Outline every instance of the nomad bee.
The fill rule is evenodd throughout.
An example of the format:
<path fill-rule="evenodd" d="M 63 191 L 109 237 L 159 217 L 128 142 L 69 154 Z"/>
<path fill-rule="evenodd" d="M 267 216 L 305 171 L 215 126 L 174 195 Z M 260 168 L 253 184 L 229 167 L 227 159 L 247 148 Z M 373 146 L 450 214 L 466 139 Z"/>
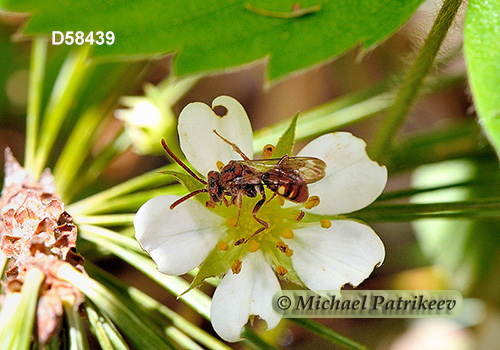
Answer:
<path fill-rule="evenodd" d="M 277 195 L 296 203 L 303 203 L 307 201 L 309 194 L 307 185 L 321 180 L 325 175 L 326 163 L 318 158 L 310 157 L 290 157 L 286 155 L 280 158 L 252 160 L 242 152 L 238 146 L 229 141 L 213 130 L 216 135 L 230 145 L 244 160 L 232 160 L 218 171 L 209 171 L 206 181 L 199 177 L 189 168 L 169 149 L 164 140 L 162 140 L 162 145 L 166 152 L 183 168 L 192 176 L 206 187 L 192 192 L 174 202 L 170 207 L 171 210 L 184 201 L 200 193 L 208 193 L 210 198 L 207 202 L 207 207 L 212 207 L 223 201 L 227 206 L 234 204 L 239 208 L 236 226 L 239 221 L 242 205 L 242 198 L 245 196 L 253 198 L 258 194 L 262 197 L 255 205 L 252 212 L 254 219 L 262 225 L 252 236 L 236 244 L 245 243 L 251 238 L 269 227 L 269 223 L 257 217 L 258 210 L 266 203 L 265 185 L 274 193 L 269 202 Z M 230 198 L 229 202 L 226 197 Z"/>

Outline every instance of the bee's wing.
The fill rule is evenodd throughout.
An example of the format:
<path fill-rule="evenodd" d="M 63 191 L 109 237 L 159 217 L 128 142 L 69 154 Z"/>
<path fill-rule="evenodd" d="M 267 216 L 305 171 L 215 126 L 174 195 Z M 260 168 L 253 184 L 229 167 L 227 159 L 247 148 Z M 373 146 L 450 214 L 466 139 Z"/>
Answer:
<path fill-rule="evenodd" d="M 236 161 L 242 164 L 253 170 L 255 174 L 262 174 L 270 170 L 275 169 L 281 170 L 285 179 L 289 174 L 297 182 L 297 173 L 303 182 L 308 183 L 313 183 L 322 179 L 325 175 L 326 163 L 320 159 L 313 157 L 290 157 L 285 159 L 278 158 L 272 159 L 244 160 Z"/>
<path fill-rule="evenodd" d="M 313 183 L 318 181 L 322 179 L 325 175 L 326 163 L 320 159 L 313 157 L 291 157 L 285 160 L 278 166 L 286 172 L 287 169 L 295 170 L 299 173 L 306 183 Z"/>

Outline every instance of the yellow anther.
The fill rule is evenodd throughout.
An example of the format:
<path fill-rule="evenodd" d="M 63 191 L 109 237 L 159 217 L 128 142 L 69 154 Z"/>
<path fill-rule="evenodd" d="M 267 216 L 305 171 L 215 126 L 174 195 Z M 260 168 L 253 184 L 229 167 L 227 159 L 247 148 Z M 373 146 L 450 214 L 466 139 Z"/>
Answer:
<path fill-rule="evenodd" d="M 239 274 L 241 270 L 242 262 L 240 260 L 236 259 L 232 262 L 232 264 L 231 269 L 234 275 L 235 274 Z"/>
<path fill-rule="evenodd" d="M 217 160 L 216 165 L 219 170 L 220 172 L 224 166 L 224 163 L 222 161 L 218 161 Z"/>
<path fill-rule="evenodd" d="M 318 196 L 311 196 L 304 205 L 306 209 L 311 209 L 314 207 L 318 206 L 320 202 L 320 200 Z"/>
<path fill-rule="evenodd" d="M 331 221 L 326 219 L 324 219 L 320 221 L 320 223 L 321 227 L 327 229 L 331 227 L 332 225 Z"/>
<path fill-rule="evenodd" d="M 227 242 L 221 240 L 217 245 L 217 249 L 221 250 L 222 251 L 227 251 L 229 247 Z"/>
<path fill-rule="evenodd" d="M 237 227 L 237 218 L 235 217 L 230 217 L 227 221 L 228 225 L 232 227 Z"/>
<path fill-rule="evenodd" d="M 260 246 L 260 243 L 255 240 L 250 240 L 248 244 L 248 250 L 252 253 L 258 250 Z"/>
<path fill-rule="evenodd" d="M 304 218 L 305 214 L 305 212 L 301 211 L 300 211 L 296 213 L 294 217 L 294 220 L 299 222 L 300 221 Z"/>
<path fill-rule="evenodd" d="M 272 156 L 275 150 L 275 148 L 273 145 L 269 144 L 268 143 L 265 147 L 264 145 L 262 157 L 264 159 L 270 159 Z"/>
<path fill-rule="evenodd" d="M 288 245 L 283 242 L 281 240 L 276 243 L 276 247 L 283 253 L 286 254 L 291 250 Z"/>
<path fill-rule="evenodd" d="M 283 206 L 285 202 L 285 199 L 282 197 L 278 196 L 278 202 L 280 206 Z"/>
<path fill-rule="evenodd" d="M 292 239 L 294 236 L 294 235 L 293 231 L 289 228 L 285 228 L 280 234 L 281 237 L 288 239 Z"/>
<path fill-rule="evenodd" d="M 285 253 L 285 254 L 287 257 L 291 257 L 293 255 L 293 251 L 292 249 L 288 249 Z"/>
<path fill-rule="evenodd" d="M 279 276 L 281 277 L 288 273 L 288 271 L 284 266 L 280 265 L 277 265 L 275 269 Z"/>

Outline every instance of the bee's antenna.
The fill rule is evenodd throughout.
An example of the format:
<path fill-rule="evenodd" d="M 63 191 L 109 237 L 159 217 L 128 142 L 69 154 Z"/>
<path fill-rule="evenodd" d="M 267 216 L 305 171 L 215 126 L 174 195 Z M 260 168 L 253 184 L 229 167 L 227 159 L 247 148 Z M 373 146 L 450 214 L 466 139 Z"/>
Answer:
<path fill-rule="evenodd" d="M 207 185 L 207 182 L 199 177 L 172 152 L 168 147 L 164 139 L 163 140 L 162 138 L 161 143 L 163 147 L 170 157 L 176 162 L 193 177 L 197 180 L 204 185 Z"/>
<path fill-rule="evenodd" d="M 213 128 L 213 132 L 226 143 L 229 144 L 236 153 L 240 154 L 241 157 L 245 160 L 250 160 L 250 158 L 242 152 L 240 148 L 234 143 L 228 140 L 222 136 L 214 129 Z"/>
<path fill-rule="evenodd" d="M 177 200 L 169 206 L 170 210 L 173 210 L 177 205 L 194 196 L 200 193 L 208 192 L 208 190 L 206 189 L 200 189 L 192 192 Z"/>

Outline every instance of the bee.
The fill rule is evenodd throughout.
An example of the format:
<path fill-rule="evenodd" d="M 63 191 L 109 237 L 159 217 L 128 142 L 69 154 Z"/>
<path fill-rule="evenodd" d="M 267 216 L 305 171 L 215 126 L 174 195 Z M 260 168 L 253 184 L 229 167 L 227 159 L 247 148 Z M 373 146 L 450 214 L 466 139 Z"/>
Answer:
<path fill-rule="evenodd" d="M 252 217 L 263 226 L 246 239 L 237 241 L 236 245 L 244 243 L 269 227 L 269 223 L 259 218 L 257 214 L 261 207 L 276 196 L 281 197 L 296 203 L 303 203 L 307 201 L 309 194 L 307 185 L 321 180 L 325 175 L 326 163 L 320 159 L 313 157 L 292 157 L 285 155 L 280 158 L 251 160 L 236 144 L 224 138 L 214 128 L 213 132 L 223 141 L 231 146 L 233 150 L 241 156 L 243 160 L 231 160 L 218 171 L 213 170 L 208 172 L 206 181 L 199 177 L 172 152 L 162 139 L 162 145 L 169 156 L 205 187 L 194 191 L 177 200 L 169 206 L 171 210 L 186 200 L 200 193 L 208 193 L 210 198 L 207 202 L 208 208 L 224 202 L 227 206 L 235 204 L 238 208 L 238 214 L 235 226 L 239 223 L 243 197 L 255 198 L 258 194 L 262 198 L 256 203 L 252 211 Z M 265 187 L 269 188 L 273 193 L 272 197 L 267 201 Z"/>

